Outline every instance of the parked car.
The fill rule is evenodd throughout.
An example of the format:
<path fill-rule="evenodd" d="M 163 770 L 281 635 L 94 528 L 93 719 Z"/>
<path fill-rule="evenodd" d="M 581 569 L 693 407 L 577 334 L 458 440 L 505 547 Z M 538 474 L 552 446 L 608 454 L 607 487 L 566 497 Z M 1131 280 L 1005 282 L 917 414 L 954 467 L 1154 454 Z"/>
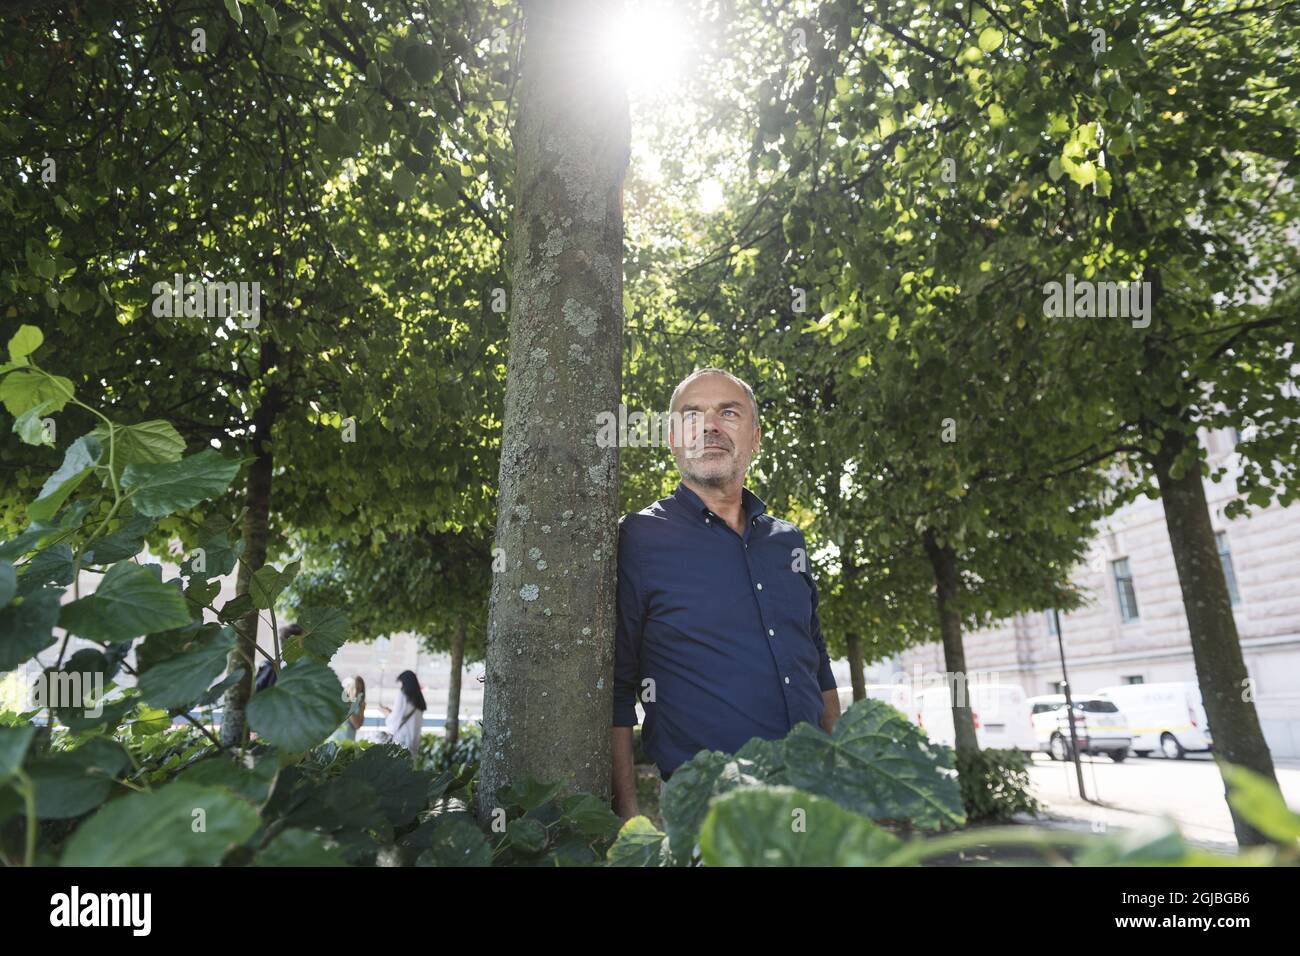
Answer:
<path fill-rule="evenodd" d="M 1016 684 L 977 684 L 968 690 L 979 745 L 981 749 L 1017 749 L 1030 756 L 1037 748 L 1035 735 L 1023 689 Z M 925 688 L 916 694 L 913 711 L 917 724 L 924 729 L 931 741 L 949 746 L 955 746 L 955 733 L 952 712 L 952 697 L 948 686 Z"/>
<path fill-rule="evenodd" d="M 1193 682 L 1163 682 L 1147 684 L 1117 685 L 1100 689 L 1095 693 L 1114 702 L 1127 719 L 1132 737 L 1132 750 L 1143 757 L 1158 750 L 1168 758 L 1183 759 L 1188 751 L 1208 751 L 1212 749 L 1212 738 L 1199 686 Z"/>
<path fill-rule="evenodd" d="M 1081 754 L 1105 754 L 1118 763 L 1129 755 L 1132 740 L 1127 721 L 1113 700 L 1093 695 L 1072 696 L 1075 713 L 1075 730 Z M 1035 696 L 1027 701 L 1038 749 L 1046 752 L 1054 760 L 1072 759 L 1069 722 L 1064 694 Z"/>

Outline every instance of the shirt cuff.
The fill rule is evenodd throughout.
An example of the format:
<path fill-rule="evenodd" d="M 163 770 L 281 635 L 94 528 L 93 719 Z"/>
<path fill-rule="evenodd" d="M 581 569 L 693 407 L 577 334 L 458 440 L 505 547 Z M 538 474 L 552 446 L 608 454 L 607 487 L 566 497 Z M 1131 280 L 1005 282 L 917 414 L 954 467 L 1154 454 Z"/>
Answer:
<path fill-rule="evenodd" d="M 635 707 L 635 698 L 627 701 L 614 701 L 612 726 L 619 727 L 635 727 L 639 723 Z"/>
<path fill-rule="evenodd" d="M 837 690 L 837 683 L 833 673 L 829 658 L 823 658 L 818 674 L 818 681 L 820 689 L 824 692 Z"/>

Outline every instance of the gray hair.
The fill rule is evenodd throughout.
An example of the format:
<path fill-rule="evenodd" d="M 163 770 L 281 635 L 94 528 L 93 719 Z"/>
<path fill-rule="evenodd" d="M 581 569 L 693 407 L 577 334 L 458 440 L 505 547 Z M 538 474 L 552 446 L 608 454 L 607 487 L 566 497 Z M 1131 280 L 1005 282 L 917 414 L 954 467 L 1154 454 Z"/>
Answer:
<path fill-rule="evenodd" d="M 671 395 L 669 411 L 674 411 L 678 398 L 683 389 L 696 379 L 705 375 L 719 375 L 729 379 L 742 388 L 750 402 L 755 425 L 759 424 L 759 410 L 753 390 L 747 383 L 736 376 L 722 369 L 711 367 L 697 369 L 691 373 L 678 384 Z"/>

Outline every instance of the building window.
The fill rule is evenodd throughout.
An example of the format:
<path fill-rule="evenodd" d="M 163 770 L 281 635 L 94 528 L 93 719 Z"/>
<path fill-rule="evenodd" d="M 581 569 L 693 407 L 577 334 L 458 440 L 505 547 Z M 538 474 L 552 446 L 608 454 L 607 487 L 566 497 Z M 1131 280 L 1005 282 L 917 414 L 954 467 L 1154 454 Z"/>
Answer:
<path fill-rule="evenodd" d="M 1144 677 L 1141 675 L 1126 675 L 1121 678 L 1123 684 L 1130 685 L 1144 684 Z"/>
<path fill-rule="evenodd" d="M 1122 621 L 1126 623 L 1138 619 L 1139 613 L 1134 585 L 1127 558 L 1111 561 L 1113 577 L 1114 577 Z"/>
<path fill-rule="evenodd" d="M 1059 636 L 1059 631 L 1056 622 L 1056 616 L 1054 612 L 1050 610 L 1045 612 L 1046 627 L 1048 635 L 1054 637 Z"/>
<path fill-rule="evenodd" d="M 1238 606 L 1241 601 L 1227 537 L 1225 531 L 1220 531 L 1215 534 L 1218 554 L 1229 594 L 1232 606 Z"/>

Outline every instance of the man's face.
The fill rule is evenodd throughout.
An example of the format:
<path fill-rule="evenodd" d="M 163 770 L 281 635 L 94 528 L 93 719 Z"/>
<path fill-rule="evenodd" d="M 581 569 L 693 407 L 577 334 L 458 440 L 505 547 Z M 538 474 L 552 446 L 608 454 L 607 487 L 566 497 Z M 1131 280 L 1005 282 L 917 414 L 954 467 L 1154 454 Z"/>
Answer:
<path fill-rule="evenodd" d="M 682 390 L 672 411 L 681 413 L 682 435 L 674 427 L 670 444 L 679 470 L 684 477 L 698 484 L 713 487 L 725 487 L 741 482 L 758 447 L 760 435 L 748 396 L 740 386 L 723 375 L 708 374 L 695 380 Z"/>

